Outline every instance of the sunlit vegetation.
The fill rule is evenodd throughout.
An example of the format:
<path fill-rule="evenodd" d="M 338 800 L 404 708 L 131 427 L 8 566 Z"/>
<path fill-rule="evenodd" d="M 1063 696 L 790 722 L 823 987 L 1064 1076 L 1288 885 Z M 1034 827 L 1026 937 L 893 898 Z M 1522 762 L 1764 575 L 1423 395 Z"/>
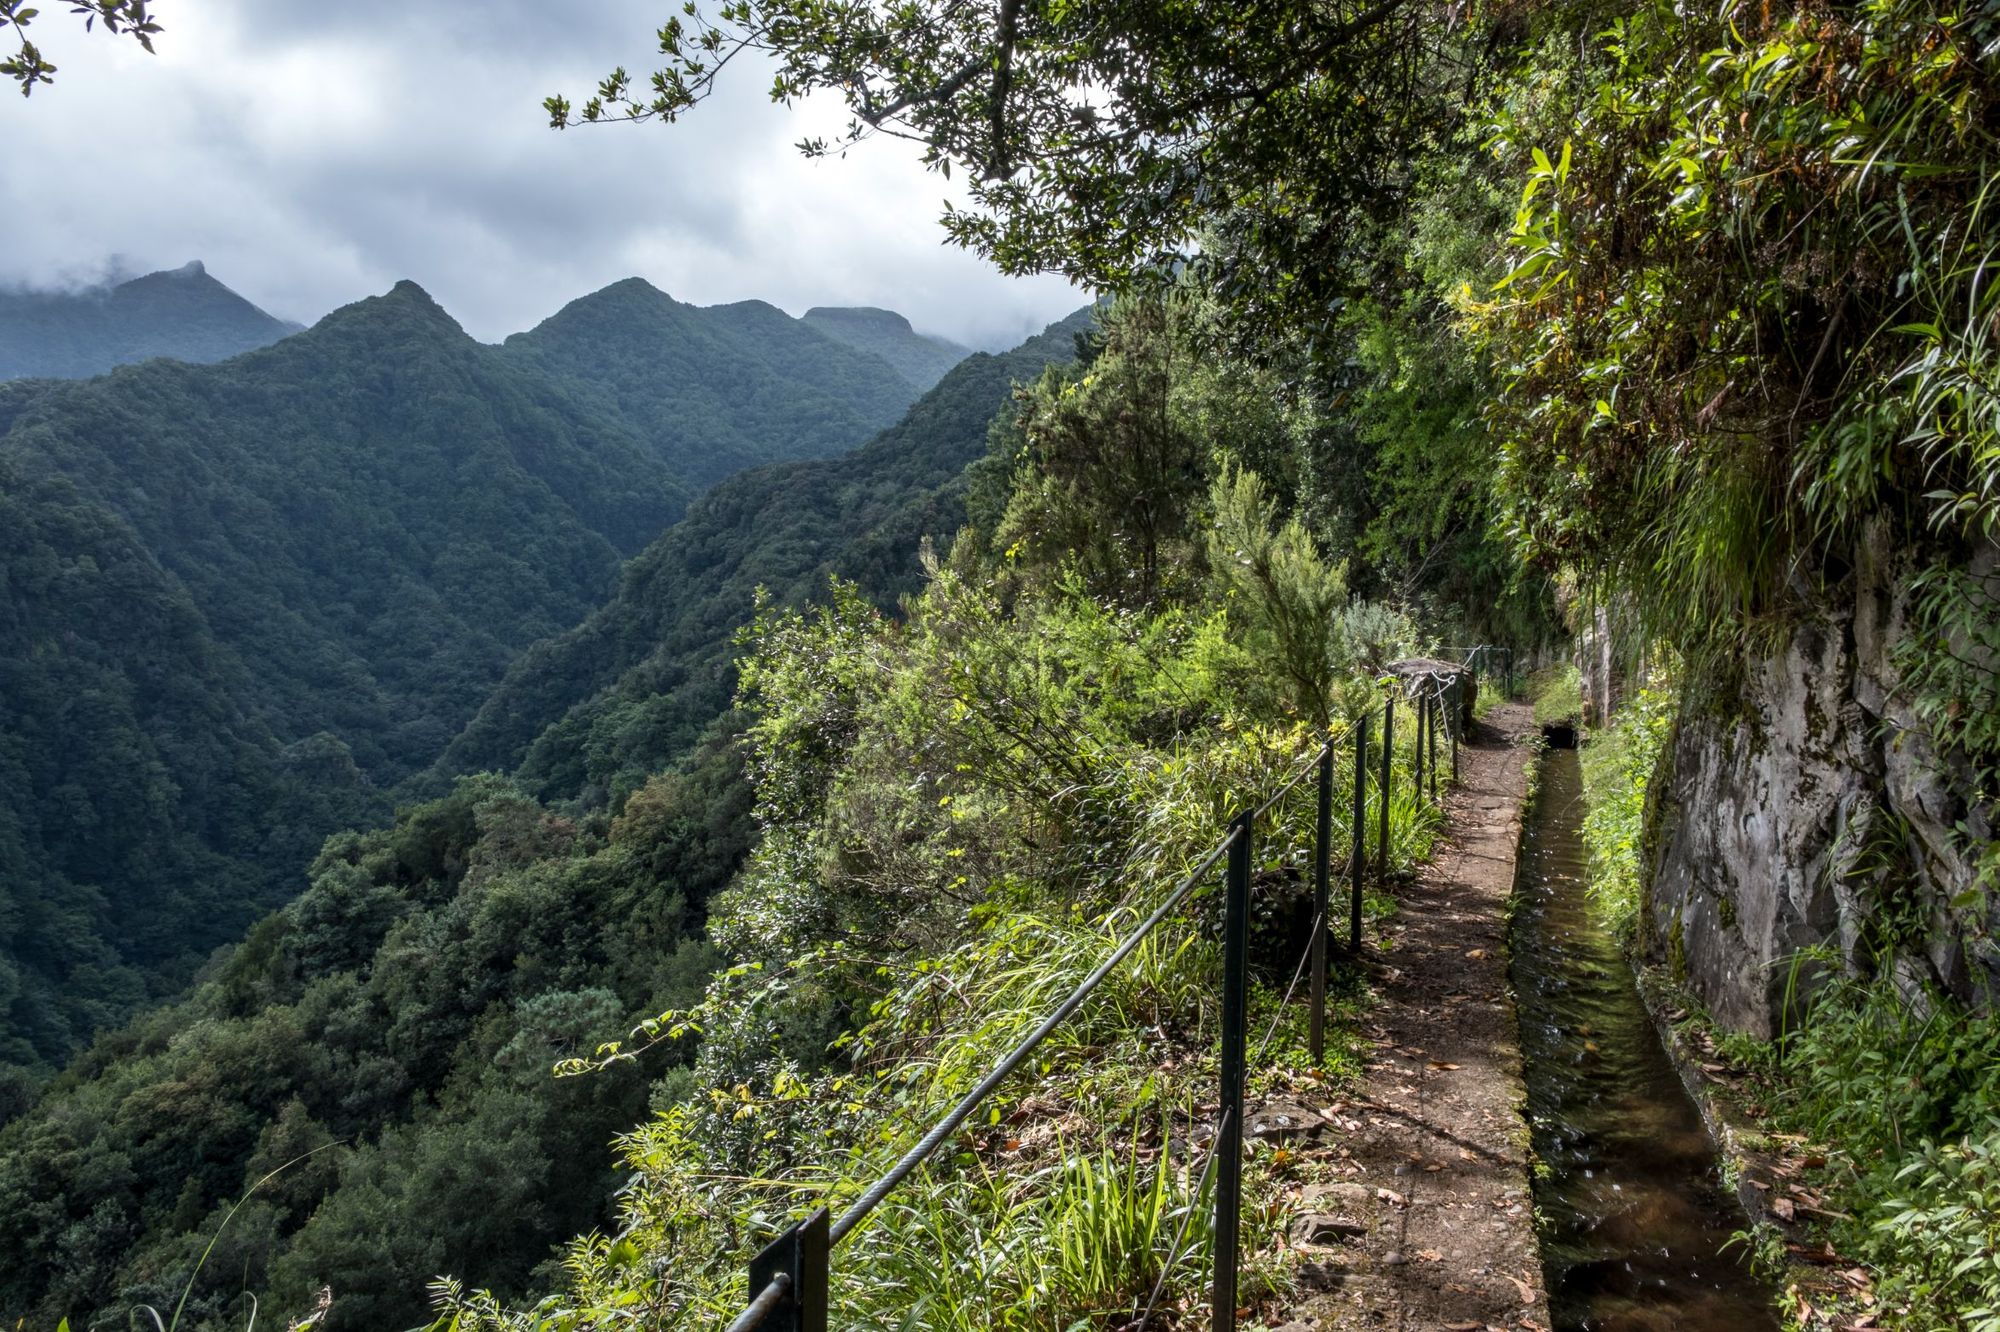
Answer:
<path fill-rule="evenodd" d="M 744 1300 L 742 1257 L 803 1209 L 848 1204 L 1100 960 L 1246 809 L 1381 697 L 1370 663 L 1419 647 L 1417 628 L 1384 609 L 1368 616 L 1304 529 L 1278 515 L 1279 496 L 1182 434 L 1210 387 L 1168 369 L 1178 350 L 1159 310 L 1125 307 L 1108 314 L 1103 346 L 1084 367 L 1045 374 L 994 446 L 1019 461 L 1011 497 L 992 530 L 964 533 L 894 620 L 845 585 L 806 612 L 769 604 L 747 637 L 740 685 L 761 838 L 739 877 L 711 906 L 710 937 L 735 960 L 698 1005 L 664 1014 L 568 1072 L 584 1081 L 694 1047 L 670 1108 L 621 1143 L 635 1182 L 614 1237 L 584 1238 L 569 1250 L 567 1288 L 525 1311 L 449 1282 L 442 1328 L 593 1326 L 623 1306 L 665 1326 L 712 1326 Z M 1046 1328 L 1130 1315 L 1162 1277 L 1175 1304 L 1199 1293 L 1204 1273 L 1179 1224 L 1204 1214 L 1200 1155 L 1171 1145 L 1205 1143 L 1217 1016 L 1216 883 L 1208 883 L 1044 1049 L 948 1154 L 901 1189 L 839 1252 L 840 1310 L 850 1325 Z M 1311 926 L 1306 873 L 1313 803 L 1307 786 L 1258 824 L 1260 1028 L 1278 1020 L 1265 1080 L 1327 1086 L 1359 1071 L 1358 1032 L 1340 1025 L 1323 1069 L 1302 1051 L 1302 1009 L 1277 1006 Z M 1195 476 L 1162 513 L 1160 496 L 1093 482 L 1176 454 Z M 1426 853 L 1436 813 L 1403 798 L 1391 805 L 1396 867 Z M 1124 410 L 1129 433 L 1080 450 L 1077 417 Z M 1282 1289 L 1288 1270 L 1260 1231 L 1250 1295 Z M 1050 530 L 1092 534 L 1072 548 L 1045 539 Z M 1343 812 L 1333 858 L 1346 856 Z M 1397 780 L 1410 783 L 1406 738 Z"/>

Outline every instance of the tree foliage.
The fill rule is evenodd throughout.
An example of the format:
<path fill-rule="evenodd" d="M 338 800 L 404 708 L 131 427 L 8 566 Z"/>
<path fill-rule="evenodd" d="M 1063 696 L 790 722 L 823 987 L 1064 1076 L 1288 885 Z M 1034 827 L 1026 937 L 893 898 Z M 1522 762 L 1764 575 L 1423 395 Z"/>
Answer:
<path fill-rule="evenodd" d="M 1326 329 L 1337 312 L 1352 217 L 1398 195 L 1405 166 L 1456 123 L 1465 106 L 1451 95 L 1477 66 L 1477 34 L 1459 9 L 1415 0 L 1283 0 L 1279 3 L 1130 0 L 1053 4 L 1040 0 L 928 0 L 885 7 L 857 0 L 729 0 L 708 16 L 692 2 L 658 31 L 661 68 L 636 78 L 621 67 L 580 103 L 558 94 L 546 102 L 555 126 L 616 119 L 676 121 L 694 109 L 746 51 L 773 61 L 772 100 L 791 103 L 818 91 L 840 99 L 852 118 L 841 134 L 802 143 L 808 155 L 828 155 L 878 133 L 916 140 L 933 170 L 957 175 L 969 202 L 946 210 L 946 233 L 1012 272 L 1059 271 L 1092 288 L 1121 288 L 1194 259 L 1235 299 L 1311 332 Z"/>
<path fill-rule="evenodd" d="M 0 0 L 0 28 L 11 28 L 17 46 L 14 55 L 0 61 L 0 75 L 14 79 L 23 97 L 30 97 L 37 86 L 53 83 L 57 68 L 28 35 L 29 26 L 41 16 L 39 9 L 24 0 Z M 149 15 L 148 0 L 66 0 L 71 13 L 82 18 L 85 32 L 100 26 L 106 34 L 128 36 L 149 53 L 153 51 L 152 38 L 163 30 Z"/>

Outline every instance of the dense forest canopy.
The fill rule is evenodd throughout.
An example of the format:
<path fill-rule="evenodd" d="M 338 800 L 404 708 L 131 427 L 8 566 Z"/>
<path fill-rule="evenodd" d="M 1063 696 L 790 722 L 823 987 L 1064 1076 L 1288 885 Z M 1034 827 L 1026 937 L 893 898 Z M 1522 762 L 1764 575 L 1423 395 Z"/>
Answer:
<path fill-rule="evenodd" d="M 921 389 L 891 363 L 902 350 L 928 348 L 909 328 L 877 346 L 858 347 L 758 300 L 699 309 L 676 301 L 636 277 L 574 301 L 534 329 L 508 338 L 503 350 L 519 363 L 572 384 L 594 408 L 627 424 L 674 473 L 698 492 L 752 465 L 843 453 L 899 418 Z"/>
<path fill-rule="evenodd" d="M 966 357 L 893 426 L 847 457 L 743 474 L 698 499 L 686 518 L 626 565 L 617 595 L 575 629 L 526 652 L 439 760 L 438 775 L 483 769 L 515 770 L 533 791 L 598 800 L 633 789 L 664 757 L 685 751 L 731 697 L 735 633 L 746 621 L 758 587 L 788 603 L 822 592 L 828 572 L 853 580 L 886 607 L 921 583 L 918 544 L 923 537 L 949 538 L 961 520 L 964 469 L 985 453 L 990 423 L 1018 381 L 1033 379 L 1046 364 L 1073 356 L 1075 336 L 1088 327 L 1088 312 L 1080 312 L 1009 352 Z"/>
<path fill-rule="evenodd" d="M 0 462 L 10 479 L 1 670 L 7 675 L 0 823 L 9 872 L 0 888 L 0 1010 L 8 1014 L 6 1064 L 53 1065 L 141 1003 L 176 992 L 206 954 L 301 888 L 311 847 L 334 828 L 386 815 L 394 786 L 434 763 L 524 649 L 578 624 L 618 587 L 620 564 L 680 515 L 693 492 L 746 465 L 846 451 L 900 413 L 916 392 L 890 365 L 760 303 L 696 310 L 634 280 L 587 298 L 501 349 L 479 345 L 413 283 L 344 309 L 282 343 L 209 367 L 158 360 L 81 383 L 25 381 L 0 389 Z M 120 287 L 103 306 L 107 325 L 138 337 L 162 317 L 193 347 L 205 301 L 243 304 L 202 273 L 179 272 Z"/>
<path fill-rule="evenodd" d="M 323 1283 L 341 1291 L 326 1327 L 371 1328 L 419 1321 L 431 1278 L 446 1270 L 522 1295 L 555 1244 L 614 1219 L 615 1162 L 603 1146 L 662 1094 L 634 1069 L 605 1080 L 551 1082 L 549 1066 L 620 1035 L 638 1015 L 695 1002 L 719 960 L 703 934 L 709 899 L 726 887 L 757 835 L 732 705 L 731 647 L 762 582 L 802 600 L 837 570 L 886 606 L 921 582 L 920 538 L 948 539 L 962 521 L 962 472 L 986 451 L 987 425 L 1020 381 L 1074 354 L 1082 313 L 1008 354 L 972 356 L 892 427 L 852 456 L 756 469 L 725 483 L 632 562 L 621 592 L 583 626 L 526 654 L 500 695 L 545 713 L 521 783 L 487 776 L 459 781 L 436 801 L 403 808 L 390 829 L 336 834 L 313 860 L 302 895 L 257 926 L 179 1002 L 98 1039 L 0 1139 L 0 1248 L 28 1257 L 0 1277 L 0 1309 L 73 1316 L 177 1299 L 191 1259 L 261 1175 L 304 1152 L 322 1150 L 229 1222 L 229 1244 L 194 1292 L 198 1326 L 227 1326 L 247 1289 L 304 1312 Z M 543 807 L 524 789 L 588 800 Z M 653 676 L 684 661 L 678 689 Z M 496 1208 L 491 1190 L 503 1178 L 510 1203 Z M 615 819 L 602 797 L 619 781 Z M 518 751 L 480 766 L 521 764 Z"/>

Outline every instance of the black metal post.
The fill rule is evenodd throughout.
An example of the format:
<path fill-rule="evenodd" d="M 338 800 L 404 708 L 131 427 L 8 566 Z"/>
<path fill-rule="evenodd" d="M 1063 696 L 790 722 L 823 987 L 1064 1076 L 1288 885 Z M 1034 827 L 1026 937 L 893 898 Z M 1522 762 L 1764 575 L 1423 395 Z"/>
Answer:
<path fill-rule="evenodd" d="M 1251 817 L 1244 813 L 1231 825 L 1234 836 L 1228 851 L 1225 898 L 1220 1097 L 1221 1120 L 1217 1148 L 1217 1186 L 1215 1198 L 1212 1332 L 1234 1332 L 1238 1287 L 1242 1150 L 1247 1031 L 1247 949 L 1252 843 Z"/>
<path fill-rule="evenodd" d="M 828 1332 L 829 1215 L 824 1207 L 774 1240 L 751 1261 L 749 1287 L 753 1300 L 779 1277 L 788 1278 L 782 1294 L 760 1326 L 770 1332 Z"/>
<path fill-rule="evenodd" d="M 1330 740 L 1321 751 L 1318 772 L 1318 799 L 1314 873 L 1315 916 L 1310 960 L 1311 978 L 1309 1048 L 1316 1067 L 1321 1061 L 1323 1054 L 1327 968 L 1327 941 L 1331 932 L 1330 907 L 1330 850 L 1334 771 L 1332 744 Z"/>
<path fill-rule="evenodd" d="M 1354 762 L 1353 816 L 1351 826 L 1351 881 L 1349 931 L 1349 950 L 1358 957 L 1361 948 L 1363 876 L 1365 861 L 1365 831 L 1370 717 L 1364 713 L 1357 723 Z"/>
<path fill-rule="evenodd" d="M 1377 793 L 1378 807 L 1378 881 L 1386 882 L 1390 867 L 1390 840 L 1392 777 L 1395 707 L 1393 694 L 1385 702 L 1383 713 L 1383 730 L 1381 760 Z"/>

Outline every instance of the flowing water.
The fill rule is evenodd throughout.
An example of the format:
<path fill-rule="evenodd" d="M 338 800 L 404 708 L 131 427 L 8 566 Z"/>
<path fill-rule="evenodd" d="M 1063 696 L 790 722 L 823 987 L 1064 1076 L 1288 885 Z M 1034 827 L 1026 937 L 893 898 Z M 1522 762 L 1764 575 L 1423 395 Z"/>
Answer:
<path fill-rule="evenodd" d="M 1518 995 L 1533 1146 L 1543 1167 L 1535 1192 L 1551 1315 L 1556 1331 L 1777 1332 L 1770 1291 L 1746 1269 L 1742 1245 L 1723 1248 L 1748 1222 L 1718 1175 L 1714 1148 L 1642 1005 L 1628 964 L 1587 900 L 1579 761 L 1574 750 L 1554 749 L 1543 759 L 1539 795 L 1523 851 L 1513 934 L 1512 978 Z"/>

